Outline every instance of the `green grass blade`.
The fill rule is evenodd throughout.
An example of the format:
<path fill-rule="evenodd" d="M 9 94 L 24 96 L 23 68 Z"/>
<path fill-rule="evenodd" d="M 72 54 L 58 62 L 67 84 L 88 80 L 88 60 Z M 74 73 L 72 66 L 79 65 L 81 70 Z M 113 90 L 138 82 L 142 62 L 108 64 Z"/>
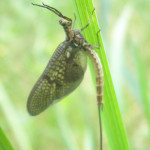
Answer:
<path fill-rule="evenodd" d="M 136 62 L 137 72 L 138 70 L 139 85 L 141 93 L 141 97 L 142 101 L 141 101 L 143 104 L 145 115 L 146 116 L 149 127 L 149 137 L 150 135 L 150 105 L 148 97 L 148 86 L 147 82 L 148 80 L 145 72 L 145 68 L 143 64 L 140 56 L 139 51 L 137 47 L 137 44 L 134 44 L 133 46 L 134 52 L 133 50 L 134 54 L 134 55 Z"/>
<path fill-rule="evenodd" d="M 13 138 L 17 141 L 18 145 L 19 146 L 21 150 L 32 150 L 31 146 L 30 145 L 30 140 L 29 142 L 28 137 L 26 133 L 25 128 L 23 125 L 22 121 L 19 117 L 17 112 L 10 97 L 8 96 L 7 92 L 4 87 L 3 84 L 2 85 L 0 81 L 0 108 L 5 116 L 6 119 L 9 125 L 9 126 L 13 133 L 15 138 Z"/>
<path fill-rule="evenodd" d="M 0 150 L 14 150 L 11 144 L 5 135 L 1 128 L 0 129 Z"/>
<path fill-rule="evenodd" d="M 101 37 L 99 37 L 101 45 L 101 49 L 97 51 L 103 66 L 104 78 L 104 108 L 102 114 L 102 120 L 104 124 L 109 146 L 111 150 L 129 150 L 129 147 L 125 131 L 120 112 L 117 101 L 116 96 L 113 85 L 109 69 L 106 56 L 105 53 Z M 91 13 L 94 8 L 93 5 L 92 0 L 73 0 L 76 16 L 77 14 L 77 19 L 80 19 L 81 28 L 87 24 L 90 17 Z M 96 17 L 96 15 L 94 14 L 91 22 L 89 27 L 88 28 L 84 30 L 84 34 L 88 42 L 95 45 L 98 45 L 96 34 L 96 33 L 99 29 L 98 23 Z"/>

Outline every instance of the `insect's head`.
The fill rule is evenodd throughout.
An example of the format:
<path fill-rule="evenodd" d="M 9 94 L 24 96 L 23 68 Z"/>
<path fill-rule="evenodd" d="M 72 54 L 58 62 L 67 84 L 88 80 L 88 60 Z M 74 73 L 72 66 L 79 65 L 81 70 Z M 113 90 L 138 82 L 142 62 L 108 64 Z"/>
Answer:
<path fill-rule="evenodd" d="M 60 25 L 61 25 L 65 28 L 71 28 L 72 24 L 72 22 L 70 21 L 66 21 L 65 19 L 61 18 L 59 21 Z"/>

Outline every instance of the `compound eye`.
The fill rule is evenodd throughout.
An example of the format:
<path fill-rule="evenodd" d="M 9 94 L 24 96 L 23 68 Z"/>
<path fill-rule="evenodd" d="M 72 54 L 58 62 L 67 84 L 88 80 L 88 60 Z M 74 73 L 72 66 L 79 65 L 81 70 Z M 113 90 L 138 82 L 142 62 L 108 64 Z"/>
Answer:
<path fill-rule="evenodd" d="M 72 21 L 71 23 L 70 21 L 66 23 L 68 24 L 66 25 L 71 26 Z"/>
<path fill-rule="evenodd" d="M 61 25 L 65 25 L 66 23 L 64 19 L 60 19 L 59 22 Z"/>

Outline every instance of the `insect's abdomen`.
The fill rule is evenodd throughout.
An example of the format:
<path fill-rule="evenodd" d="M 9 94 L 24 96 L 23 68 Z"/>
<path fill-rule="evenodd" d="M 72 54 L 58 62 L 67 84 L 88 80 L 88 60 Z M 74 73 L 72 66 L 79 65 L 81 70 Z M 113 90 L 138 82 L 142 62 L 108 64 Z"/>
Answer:
<path fill-rule="evenodd" d="M 100 107 L 103 103 L 103 75 L 102 66 L 100 61 L 96 53 L 92 48 L 88 47 L 86 49 L 86 53 L 89 57 L 92 62 L 95 72 L 96 80 L 97 96 L 97 102 L 99 106 L 100 104 Z"/>
<path fill-rule="evenodd" d="M 56 50 L 53 55 L 41 76 L 34 86 L 29 96 L 27 106 L 28 110 L 31 115 L 36 115 L 45 110 L 48 106 L 53 104 L 55 103 L 73 91 L 81 82 L 83 78 L 86 67 L 87 66 L 86 55 L 82 49 L 72 47 L 70 43 L 66 41 L 62 43 L 61 43 Z"/>

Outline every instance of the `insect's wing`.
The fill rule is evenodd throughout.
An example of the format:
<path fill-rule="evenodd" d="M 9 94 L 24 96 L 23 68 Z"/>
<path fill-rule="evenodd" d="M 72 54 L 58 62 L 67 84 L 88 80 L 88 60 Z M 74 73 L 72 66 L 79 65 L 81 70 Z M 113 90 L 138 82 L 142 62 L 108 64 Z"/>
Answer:
<path fill-rule="evenodd" d="M 34 86 L 29 96 L 27 106 L 28 112 L 32 115 L 36 115 L 40 113 L 45 110 L 48 106 L 53 104 L 55 103 L 73 91 L 81 82 L 82 81 L 87 64 L 87 59 L 85 54 L 84 51 L 78 48 L 73 48 L 70 44 L 70 43 L 65 41 L 60 44 L 53 55 L 48 64 L 45 70 L 39 79 Z"/>

